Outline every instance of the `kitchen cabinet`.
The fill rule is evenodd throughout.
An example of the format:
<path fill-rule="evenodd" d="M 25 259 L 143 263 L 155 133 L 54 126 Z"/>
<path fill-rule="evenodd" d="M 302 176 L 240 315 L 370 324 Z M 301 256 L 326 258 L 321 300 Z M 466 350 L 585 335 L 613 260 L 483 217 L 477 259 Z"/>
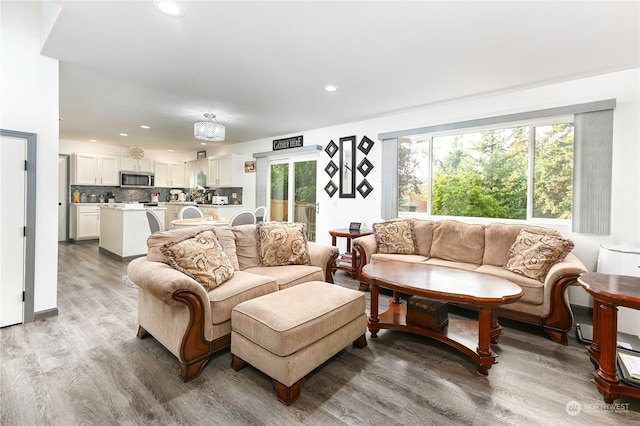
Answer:
<path fill-rule="evenodd" d="M 156 161 L 154 166 L 155 180 L 155 186 L 158 187 L 185 188 L 185 167 L 183 163 L 161 162 Z"/>
<path fill-rule="evenodd" d="M 239 205 L 205 205 L 201 204 L 197 207 L 203 212 L 204 216 L 210 216 L 214 217 L 217 216 L 221 218 L 229 218 L 239 211 L 246 210 L 246 207 Z"/>
<path fill-rule="evenodd" d="M 71 213 L 70 224 L 70 239 L 75 241 L 84 240 L 95 239 L 99 238 L 100 232 L 100 204 L 91 204 L 87 205 L 73 204 L 70 209 Z"/>
<path fill-rule="evenodd" d="M 166 208 L 165 214 L 164 219 L 165 217 L 165 229 L 172 229 L 171 221 L 178 219 L 179 211 L 184 207 L 188 205 L 197 205 L 193 202 L 167 202 L 165 203 L 159 203 L 160 207 Z"/>
<path fill-rule="evenodd" d="M 119 186 L 120 157 L 91 154 L 82 154 L 76 153 L 71 156 L 71 184 L 80 185 Z"/>
<path fill-rule="evenodd" d="M 237 154 L 227 154 L 208 158 L 208 164 L 207 185 L 217 187 L 241 187 L 243 184 L 243 171 L 244 173 L 242 156 Z"/>
<path fill-rule="evenodd" d="M 186 178 L 185 185 L 190 188 L 196 188 L 198 185 L 204 187 L 208 185 L 208 181 L 207 177 L 208 171 L 208 161 L 206 158 L 197 160 L 189 161 L 185 163 L 185 172 Z"/>
<path fill-rule="evenodd" d="M 127 157 L 122 157 L 120 160 L 120 170 L 125 171 L 148 172 L 154 172 L 154 161 L 146 159 L 135 159 Z"/>

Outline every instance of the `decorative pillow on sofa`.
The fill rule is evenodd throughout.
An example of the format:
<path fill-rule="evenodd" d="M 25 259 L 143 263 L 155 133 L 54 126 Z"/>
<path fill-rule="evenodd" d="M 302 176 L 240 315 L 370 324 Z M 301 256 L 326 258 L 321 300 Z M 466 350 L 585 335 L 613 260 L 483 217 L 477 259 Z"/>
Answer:
<path fill-rule="evenodd" d="M 306 265 L 311 264 L 310 256 L 308 252 L 306 234 L 306 223 L 266 222 L 256 224 L 258 255 L 262 266 Z"/>
<path fill-rule="evenodd" d="M 168 242 L 160 248 L 163 254 L 169 258 L 169 264 L 175 269 L 189 276 L 198 282 L 208 291 L 212 290 L 231 278 L 234 273 L 234 269 L 229 259 L 212 231 L 208 230 L 193 236 Z"/>
<path fill-rule="evenodd" d="M 553 235 L 532 232 L 528 230 L 523 229 L 519 234 L 516 240 L 509 250 L 509 257 L 504 268 L 512 272 L 543 282 L 550 268 L 556 263 L 564 260 L 567 255 L 574 247 L 574 243 L 570 240 Z"/>
<path fill-rule="evenodd" d="M 412 220 L 391 220 L 385 222 L 373 224 L 373 228 L 377 245 L 377 249 L 378 253 L 395 254 L 416 254 L 416 241 Z"/>

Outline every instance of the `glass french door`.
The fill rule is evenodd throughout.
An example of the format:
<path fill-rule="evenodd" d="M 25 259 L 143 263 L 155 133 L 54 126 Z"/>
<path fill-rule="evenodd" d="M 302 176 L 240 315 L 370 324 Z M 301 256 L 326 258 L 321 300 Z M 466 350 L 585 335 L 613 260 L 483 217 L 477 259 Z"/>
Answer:
<path fill-rule="evenodd" d="M 316 192 L 317 157 L 298 157 L 293 158 L 276 159 L 269 161 L 269 183 L 268 187 L 269 213 L 269 220 L 274 221 L 296 222 L 307 223 L 307 239 L 315 242 L 316 232 L 316 215 L 317 209 Z"/>

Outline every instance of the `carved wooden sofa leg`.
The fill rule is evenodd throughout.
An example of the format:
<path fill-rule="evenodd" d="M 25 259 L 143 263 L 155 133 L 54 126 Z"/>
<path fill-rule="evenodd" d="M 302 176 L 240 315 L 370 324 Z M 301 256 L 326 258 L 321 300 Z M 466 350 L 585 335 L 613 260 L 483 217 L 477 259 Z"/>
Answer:
<path fill-rule="evenodd" d="M 568 339 L 567 334 L 571 329 L 573 325 L 573 313 L 567 299 L 565 296 L 569 286 L 577 284 L 577 275 L 570 275 L 562 277 L 558 280 L 552 290 L 551 299 L 552 303 L 550 316 L 543 320 L 543 328 L 553 341 L 564 345 L 568 345 Z"/>
<path fill-rule="evenodd" d="M 212 343 L 205 338 L 204 327 L 204 309 L 202 306 L 202 301 L 194 294 L 188 291 L 179 290 L 173 293 L 173 299 L 186 304 L 189 309 L 190 319 L 180 346 L 180 359 L 185 361 L 180 361 L 180 378 L 186 382 L 194 379 L 199 376 L 202 369 L 208 361 L 212 351 Z"/>
<path fill-rule="evenodd" d="M 205 358 L 194 361 L 187 363 L 180 362 L 180 377 L 183 382 L 187 382 L 192 380 L 198 377 L 206 364 L 209 360 L 208 354 Z"/>
<path fill-rule="evenodd" d="M 548 336 L 555 342 L 567 346 L 568 344 L 568 340 L 567 333 L 560 330 L 555 330 L 555 329 L 544 326 L 543 329 Z"/>

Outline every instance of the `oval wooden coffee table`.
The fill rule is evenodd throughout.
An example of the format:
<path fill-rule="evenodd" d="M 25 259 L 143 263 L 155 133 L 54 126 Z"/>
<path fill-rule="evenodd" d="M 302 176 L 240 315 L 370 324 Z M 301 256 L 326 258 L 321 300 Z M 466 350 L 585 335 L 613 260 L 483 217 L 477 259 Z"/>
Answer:
<path fill-rule="evenodd" d="M 421 335 L 444 343 L 471 357 L 479 367 L 478 371 L 485 376 L 492 365 L 496 363 L 496 354 L 491 350 L 490 343 L 496 343 L 502 332 L 502 327 L 498 324 L 497 317 L 493 309 L 502 305 L 516 302 L 523 294 L 521 287 L 505 279 L 471 271 L 407 262 L 390 261 L 364 265 L 363 274 L 371 286 L 370 316 L 368 322 L 368 327 L 374 339 L 380 329 L 392 329 Z M 480 312 L 478 321 L 450 318 L 448 327 L 441 333 L 423 327 L 406 324 L 406 304 L 401 301 L 397 293 L 412 295 L 473 306 Z M 378 315 L 378 302 L 379 286 L 394 291 L 394 297 L 390 302 L 389 309 L 382 314 Z M 477 334 L 473 328 L 477 322 Z"/>

